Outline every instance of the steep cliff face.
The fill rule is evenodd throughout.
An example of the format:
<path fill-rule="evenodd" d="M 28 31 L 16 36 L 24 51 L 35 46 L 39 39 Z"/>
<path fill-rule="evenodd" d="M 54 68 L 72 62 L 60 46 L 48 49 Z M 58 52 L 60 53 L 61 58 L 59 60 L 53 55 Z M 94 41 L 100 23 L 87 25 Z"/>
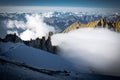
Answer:
<path fill-rule="evenodd" d="M 102 19 L 96 21 L 90 22 L 86 24 L 81 24 L 78 22 L 76 22 L 71 25 L 63 31 L 65 33 L 70 31 L 73 30 L 80 28 L 99 28 L 99 27 L 103 28 L 107 28 L 114 31 L 119 32 L 120 32 L 120 22 L 118 21 L 119 22 L 107 21 L 106 18 L 102 18 Z"/>

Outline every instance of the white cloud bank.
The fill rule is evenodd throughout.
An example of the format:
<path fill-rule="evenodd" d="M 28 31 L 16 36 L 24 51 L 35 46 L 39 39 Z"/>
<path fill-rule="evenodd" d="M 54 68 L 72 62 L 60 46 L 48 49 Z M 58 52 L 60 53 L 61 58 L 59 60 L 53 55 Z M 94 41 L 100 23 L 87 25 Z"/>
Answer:
<path fill-rule="evenodd" d="M 60 52 L 58 53 L 72 62 L 79 68 L 83 70 L 84 69 L 88 69 L 94 72 L 99 73 L 111 75 L 119 75 L 120 77 L 120 34 L 115 32 L 110 31 L 106 29 L 94 29 L 89 28 L 85 29 L 80 29 L 72 31 L 68 33 L 64 33 L 58 34 L 52 36 L 52 44 L 55 45 L 59 46 L 59 47 Z"/>
<path fill-rule="evenodd" d="M 55 32 L 55 28 L 51 26 L 50 26 L 45 23 L 44 23 L 43 19 L 44 20 L 43 16 L 42 16 L 39 14 L 34 14 L 30 15 L 26 14 L 25 19 L 26 17 L 27 22 L 15 20 L 8 20 L 8 22 L 4 22 L 7 24 L 7 28 L 11 29 L 15 28 L 25 30 L 23 32 L 18 35 L 22 38 L 21 39 L 25 40 L 36 39 L 37 37 L 42 38 L 40 37 L 45 36 L 49 33 L 47 32 L 53 31 L 51 32 Z M 13 31 L 8 31 L 9 33 Z M 16 33 L 18 33 L 17 31 Z"/>

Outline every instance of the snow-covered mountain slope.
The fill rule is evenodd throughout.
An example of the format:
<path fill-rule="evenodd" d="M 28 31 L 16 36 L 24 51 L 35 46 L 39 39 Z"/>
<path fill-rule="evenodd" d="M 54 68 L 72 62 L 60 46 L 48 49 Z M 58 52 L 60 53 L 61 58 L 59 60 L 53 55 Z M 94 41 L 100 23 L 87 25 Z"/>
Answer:
<path fill-rule="evenodd" d="M 9 42 L 7 43 L 0 43 L 0 50 L 1 48 L 0 56 L 2 56 L 8 59 L 13 60 L 19 62 L 21 62 L 25 64 L 31 65 L 33 66 L 42 68 L 47 69 L 62 70 L 64 70 L 69 69 L 67 70 L 75 69 L 71 66 L 73 65 L 71 64 L 63 58 L 57 55 L 51 54 L 47 52 L 37 49 L 30 47 L 27 46 L 21 43 L 16 43 L 16 44 Z"/>
<path fill-rule="evenodd" d="M 0 64 L 0 80 L 62 80 L 56 77 L 52 76 L 51 76 L 37 72 L 30 70 L 22 67 L 14 66 L 16 65 L 4 64 L 5 65 Z"/>
<path fill-rule="evenodd" d="M 47 80 L 59 80 L 59 76 L 60 77 L 59 75 L 58 78 L 53 76 L 48 76 L 50 75 L 46 74 L 46 70 L 48 72 L 51 72 L 51 70 L 54 74 L 54 71 L 58 71 L 59 73 L 60 69 L 62 71 L 66 70 L 69 71 L 73 71 L 71 70 L 75 68 L 71 66 L 73 65 L 71 64 L 63 58 L 57 55 L 52 54 L 41 50 L 30 47 L 27 46 L 22 43 L 16 43 L 16 44 L 9 42 L 5 43 L 0 43 L 0 73 L 1 78 L 0 79 L 3 80 L 9 79 L 10 80 L 14 80 L 12 79 L 19 80 L 19 79 L 26 80 L 30 79 L 35 80 L 40 80 L 38 79 Z M 1 63 L 2 59 L 2 58 L 8 61 L 8 62 L 5 61 L 5 63 L 9 63 L 11 64 L 4 64 L 4 65 L 2 64 L 4 61 Z M 42 72 L 40 70 L 40 72 L 38 71 L 37 73 L 37 69 L 38 69 L 42 70 L 43 68 L 43 73 L 45 72 L 45 74 L 40 73 Z M 32 67 L 29 69 L 28 67 Z M 28 66 L 27 68 L 26 66 L 27 66 Z M 61 80 L 61 77 L 60 79 Z"/>
<path fill-rule="evenodd" d="M 14 43 L 9 42 L 5 43 L 0 43 L 0 80 L 29 80 L 27 79 L 35 80 L 78 80 L 82 79 L 87 80 L 96 80 L 94 79 L 101 80 L 119 80 L 119 77 L 107 76 L 102 75 L 98 74 L 94 74 L 94 73 L 89 74 L 85 72 L 84 73 L 80 70 L 79 70 L 71 63 L 64 58 L 60 57 L 62 56 L 52 54 L 41 50 L 30 47 L 27 46 L 22 43 Z M 54 75 L 49 75 L 46 73 L 50 73 Z"/>

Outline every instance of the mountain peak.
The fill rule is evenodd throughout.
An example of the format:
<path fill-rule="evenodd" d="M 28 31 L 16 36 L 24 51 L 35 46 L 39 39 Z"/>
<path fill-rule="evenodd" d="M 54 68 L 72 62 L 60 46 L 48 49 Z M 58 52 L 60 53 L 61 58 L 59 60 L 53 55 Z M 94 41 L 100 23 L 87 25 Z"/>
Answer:
<path fill-rule="evenodd" d="M 72 30 L 77 29 L 79 28 L 81 24 L 77 21 L 75 22 L 63 31 L 64 32 L 68 32 Z"/>
<path fill-rule="evenodd" d="M 103 28 L 107 28 L 114 31 L 119 32 L 120 32 L 120 21 L 116 22 L 111 21 L 107 21 L 107 19 L 106 18 L 102 18 L 99 20 L 90 22 L 86 24 L 81 24 L 77 21 L 75 22 L 64 30 L 63 32 L 65 33 L 79 28 L 99 28 L 99 27 Z"/>

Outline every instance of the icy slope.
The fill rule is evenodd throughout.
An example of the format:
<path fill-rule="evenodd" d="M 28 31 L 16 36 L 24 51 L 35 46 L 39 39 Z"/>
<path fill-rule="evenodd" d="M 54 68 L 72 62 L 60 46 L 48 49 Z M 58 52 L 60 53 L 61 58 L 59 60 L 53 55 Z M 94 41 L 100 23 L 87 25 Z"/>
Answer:
<path fill-rule="evenodd" d="M 7 43 L 0 43 L 0 56 L 2 56 L 8 59 L 12 60 L 26 64 L 31 65 L 35 67 L 38 67 L 46 69 L 62 70 L 70 70 L 74 69 L 74 68 L 71 63 L 67 61 L 63 58 L 57 55 L 51 54 L 47 52 L 37 49 L 35 49 L 31 47 L 29 47 L 21 43 L 16 43 L 16 44 L 9 42 Z"/>

